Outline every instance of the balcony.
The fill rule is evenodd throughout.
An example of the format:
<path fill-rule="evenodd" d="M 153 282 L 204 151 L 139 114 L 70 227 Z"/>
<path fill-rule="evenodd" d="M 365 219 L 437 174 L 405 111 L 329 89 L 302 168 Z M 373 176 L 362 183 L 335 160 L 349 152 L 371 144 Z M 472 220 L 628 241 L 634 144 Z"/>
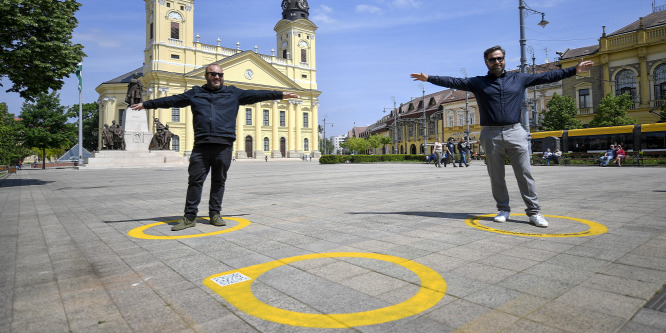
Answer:
<path fill-rule="evenodd" d="M 594 108 L 590 108 L 592 107 L 588 108 L 580 108 L 578 111 L 578 115 L 585 115 L 594 114 Z"/>

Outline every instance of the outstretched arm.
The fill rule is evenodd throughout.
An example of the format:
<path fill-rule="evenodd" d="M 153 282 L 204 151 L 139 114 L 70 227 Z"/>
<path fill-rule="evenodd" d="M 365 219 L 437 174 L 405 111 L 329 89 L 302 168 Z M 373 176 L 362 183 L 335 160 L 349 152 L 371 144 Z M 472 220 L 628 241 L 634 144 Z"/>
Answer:
<path fill-rule="evenodd" d="M 414 73 L 410 74 L 410 77 L 413 78 L 414 81 L 427 81 L 429 76 L 420 72 L 422 73 Z"/>

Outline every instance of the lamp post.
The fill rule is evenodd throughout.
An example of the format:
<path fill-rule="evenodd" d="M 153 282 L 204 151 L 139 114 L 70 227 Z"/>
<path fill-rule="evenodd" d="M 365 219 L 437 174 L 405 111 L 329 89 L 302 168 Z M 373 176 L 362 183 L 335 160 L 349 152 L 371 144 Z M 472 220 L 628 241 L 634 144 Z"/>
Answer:
<path fill-rule="evenodd" d="M 326 132 L 326 119 L 327 115 L 324 115 L 323 122 L 323 138 L 324 154 L 327 155 L 327 140 L 325 132 Z M 331 127 L 333 127 L 334 123 L 330 123 Z"/>
<path fill-rule="evenodd" d="M 525 17 L 530 14 L 541 14 L 542 20 L 537 24 L 543 28 L 550 22 L 545 20 L 545 13 L 534 10 L 526 6 L 524 0 L 519 0 L 520 31 L 520 46 L 521 50 L 520 67 L 520 73 L 526 73 L 526 67 L 527 63 L 526 54 L 525 22 Z M 528 93 L 526 88 L 524 95 L 522 109 L 522 122 L 524 128 L 528 134 L 528 148 L 531 155 L 531 139 L 529 121 L 529 112 L 527 107 Z"/>
<path fill-rule="evenodd" d="M 393 105 L 394 119 L 394 154 L 398 154 L 398 134 L 397 136 L 398 130 L 398 123 L 397 119 L 398 111 L 396 107 L 396 100 L 394 96 L 392 96 L 391 99 L 393 101 L 394 107 Z"/>
<path fill-rule="evenodd" d="M 425 92 L 425 88 L 423 84 L 424 83 L 419 83 L 419 87 L 421 88 L 423 101 L 422 100 L 423 108 L 423 128 L 424 148 L 424 154 L 428 156 L 427 147 L 427 124 L 426 113 Z"/>
<path fill-rule="evenodd" d="M 539 114 L 538 116 L 537 101 L 537 89 L 536 85 L 534 86 L 533 87 L 533 113 L 534 125 L 535 131 L 538 131 L 538 120 Z M 532 57 L 532 74 L 536 74 L 535 55 L 534 50 L 532 46 L 528 46 L 528 51 L 531 55 Z"/>

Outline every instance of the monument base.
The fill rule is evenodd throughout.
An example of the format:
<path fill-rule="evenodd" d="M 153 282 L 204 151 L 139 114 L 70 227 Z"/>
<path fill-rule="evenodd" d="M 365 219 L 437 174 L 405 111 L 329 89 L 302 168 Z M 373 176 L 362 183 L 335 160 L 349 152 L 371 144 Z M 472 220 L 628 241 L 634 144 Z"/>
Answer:
<path fill-rule="evenodd" d="M 91 157 L 84 160 L 84 164 L 80 166 L 80 169 L 101 169 L 124 168 L 150 168 L 173 167 L 188 166 L 188 160 L 175 151 L 166 150 L 146 151 L 141 152 L 136 151 L 104 150 L 100 152 L 94 152 Z"/>

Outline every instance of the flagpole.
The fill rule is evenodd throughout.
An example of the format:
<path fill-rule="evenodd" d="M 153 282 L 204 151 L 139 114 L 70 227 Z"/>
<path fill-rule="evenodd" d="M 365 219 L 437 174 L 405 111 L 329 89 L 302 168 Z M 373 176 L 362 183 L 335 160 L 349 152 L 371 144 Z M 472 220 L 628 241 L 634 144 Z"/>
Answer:
<path fill-rule="evenodd" d="M 82 164 L 82 130 L 83 132 L 82 125 L 82 76 L 81 78 L 82 72 L 82 65 L 80 62 L 77 69 L 77 74 L 79 81 L 78 89 L 79 91 L 79 120 L 78 143 L 79 147 L 78 152 L 78 166 L 80 167 Z"/>

